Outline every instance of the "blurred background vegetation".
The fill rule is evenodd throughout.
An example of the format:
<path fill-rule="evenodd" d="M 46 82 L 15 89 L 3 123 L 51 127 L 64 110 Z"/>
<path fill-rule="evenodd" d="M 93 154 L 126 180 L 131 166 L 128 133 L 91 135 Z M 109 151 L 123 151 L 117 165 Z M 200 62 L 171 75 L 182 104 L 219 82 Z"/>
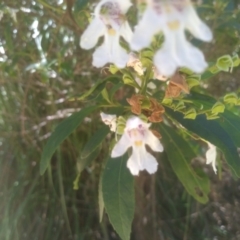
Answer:
<path fill-rule="evenodd" d="M 91 51 L 80 50 L 79 37 L 86 26 L 91 12 L 85 0 L 35 0 L 25 0 L 21 1 L 3 0 L 0 4 L 1 17 L 0 26 L 0 240 L 48 240 L 85 239 L 89 240 L 102 239 L 110 240 L 119 238 L 110 225 L 106 214 L 99 224 L 98 209 L 98 183 L 104 157 L 107 153 L 107 142 L 96 161 L 92 162 L 80 175 L 78 190 L 74 190 L 73 183 L 77 176 L 77 164 L 81 150 L 88 137 L 93 133 L 100 123 L 99 117 L 96 112 L 94 123 L 89 118 L 64 142 L 53 157 L 51 166 L 43 177 L 39 173 L 39 162 L 43 147 L 55 126 L 65 118 L 90 103 L 78 101 L 76 97 L 88 89 L 96 80 L 107 76 L 107 71 L 91 68 Z M 240 239 L 240 181 L 232 178 L 228 168 L 223 165 L 221 176 L 214 174 L 210 166 L 205 166 L 205 158 L 198 156 L 193 162 L 193 167 L 200 164 L 211 180 L 211 191 L 209 204 L 201 205 L 188 195 L 173 172 L 164 154 L 159 157 L 159 170 L 154 176 L 143 173 L 136 180 L 136 208 L 132 231 L 132 240 L 160 239 L 165 240 L 191 239 L 200 240 Z M 218 0 L 214 1 L 196 1 L 199 13 L 213 30 L 215 38 L 212 43 L 199 45 L 205 52 L 207 60 L 210 62 L 225 54 L 239 53 L 240 44 L 240 2 L 236 0 L 225 1 Z M 201 83 L 203 87 L 208 89 L 208 93 L 217 98 L 227 92 L 238 91 L 240 83 L 239 78 L 240 70 L 239 68 L 230 73 L 220 73 L 208 82 Z M 206 150 L 203 146 L 203 157 Z M 134 6 L 131 11 L 136 11 Z"/>

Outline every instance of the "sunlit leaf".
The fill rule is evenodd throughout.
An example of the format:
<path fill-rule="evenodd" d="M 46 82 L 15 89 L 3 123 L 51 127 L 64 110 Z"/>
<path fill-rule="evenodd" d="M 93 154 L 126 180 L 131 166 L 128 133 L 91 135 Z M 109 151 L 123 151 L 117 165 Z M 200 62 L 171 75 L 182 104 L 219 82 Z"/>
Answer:
<path fill-rule="evenodd" d="M 238 97 L 236 93 L 228 93 L 230 94 L 226 94 L 224 97 L 224 102 L 226 103 L 233 104 L 237 104 L 238 101 Z"/>
<path fill-rule="evenodd" d="M 187 119 L 195 119 L 197 115 L 197 113 L 195 109 L 193 108 L 190 109 L 185 113 L 184 118 Z"/>
<path fill-rule="evenodd" d="M 228 69 L 233 67 L 233 63 L 232 59 L 230 55 L 225 55 L 217 59 L 217 61 L 216 65 L 220 70 L 228 72 L 226 71 L 228 71 L 230 70 Z"/>
<path fill-rule="evenodd" d="M 225 105 L 224 104 L 220 102 L 216 102 L 212 108 L 211 111 L 213 114 L 223 113 L 225 109 Z"/>

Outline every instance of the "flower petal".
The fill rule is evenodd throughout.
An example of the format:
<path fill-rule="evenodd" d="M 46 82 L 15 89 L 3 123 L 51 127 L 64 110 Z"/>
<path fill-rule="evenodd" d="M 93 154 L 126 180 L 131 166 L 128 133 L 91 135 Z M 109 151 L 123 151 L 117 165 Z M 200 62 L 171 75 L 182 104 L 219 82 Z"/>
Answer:
<path fill-rule="evenodd" d="M 104 24 L 100 19 L 95 17 L 89 25 L 82 35 L 80 40 L 80 44 L 81 48 L 86 49 L 90 49 L 94 47 L 97 43 L 98 39 L 103 35 L 106 30 L 106 28 Z"/>
<path fill-rule="evenodd" d="M 179 31 L 175 33 L 175 47 L 174 56 L 175 60 L 179 66 L 186 67 L 198 73 L 202 72 L 207 66 L 203 53 L 198 49 L 188 42 L 183 31 Z"/>
<path fill-rule="evenodd" d="M 187 29 L 197 38 L 204 41 L 211 41 L 213 37 L 212 33 L 209 27 L 200 19 L 192 5 L 188 5 L 188 7 L 186 7 L 186 12 L 184 20 L 185 20 L 184 22 Z"/>
<path fill-rule="evenodd" d="M 145 143 L 150 146 L 150 148 L 154 151 L 159 152 L 163 152 L 164 149 L 163 146 L 160 141 L 152 132 L 153 131 L 148 130 L 147 132 L 146 130 L 146 135 L 144 139 L 145 139 Z"/>
<path fill-rule="evenodd" d="M 139 175 L 139 171 L 143 170 L 143 167 L 139 164 L 140 162 L 141 161 L 139 152 L 133 150 L 131 155 L 127 162 L 127 166 L 129 169 L 132 175 Z"/>
<path fill-rule="evenodd" d="M 125 14 L 132 5 L 132 4 L 130 0 L 116 0 L 114 1 L 118 2 L 119 5 L 123 14 Z"/>
<path fill-rule="evenodd" d="M 216 146 L 215 146 L 212 144 L 208 142 L 209 149 L 208 150 L 206 153 L 206 164 L 211 164 L 212 162 L 212 166 L 215 173 L 215 175 L 217 171 L 216 164 L 216 159 L 217 155 Z"/>
<path fill-rule="evenodd" d="M 116 121 L 117 119 L 116 115 L 106 114 L 102 112 L 100 114 L 102 120 L 105 124 L 110 126 L 110 130 L 113 132 L 116 132 L 117 125 Z"/>
<path fill-rule="evenodd" d="M 136 26 L 134 34 L 132 40 L 131 44 L 130 42 L 131 49 L 138 51 L 145 47 L 149 46 L 151 42 L 153 35 L 157 33 L 159 29 L 159 17 L 151 7 L 148 7 L 145 12 L 142 19 L 138 25 Z"/>
<path fill-rule="evenodd" d="M 150 174 L 152 174 L 156 172 L 158 167 L 158 163 L 154 157 L 149 153 L 146 151 L 145 155 L 141 156 L 143 157 L 143 161 L 142 159 L 144 169 L 146 169 L 146 171 Z"/>
<path fill-rule="evenodd" d="M 102 67 L 109 62 L 110 62 L 109 50 L 107 45 L 104 42 L 103 45 L 102 45 L 96 49 L 94 53 L 93 54 L 93 60 L 92 62 L 93 66 L 94 66 L 98 68 Z"/>
<path fill-rule="evenodd" d="M 103 45 L 97 48 L 94 53 L 93 56 L 93 65 L 96 67 L 102 67 L 107 63 L 113 63 L 119 68 L 124 68 L 126 65 L 129 57 L 125 49 L 122 48 L 119 44 L 119 33 L 116 32 L 114 36 L 112 36 L 107 33 L 106 32 L 105 37 Z"/>
<path fill-rule="evenodd" d="M 160 74 L 167 77 L 173 75 L 177 68 L 177 65 L 173 56 L 172 55 L 171 51 L 167 46 L 163 46 L 163 47 L 161 50 L 157 51 L 154 57 L 154 64 Z"/>
<path fill-rule="evenodd" d="M 203 53 L 200 50 L 189 43 L 187 43 L 188 46 L 186 50 L 187 50 L 186 56 L 188 56 L 188 57 L 185 62 L 185 64 L 184 66 L 189 68 L 193 71 L 197 73 L 201 73 L 202 72 L 206 69 L 208 65 L 206 61 L 205 60 Z M 183 66 L 182 64 L 181 66 Z"/>
<path fill-rule="evenodd" d="M 125 21 L 121 27 L 120 30 L 120 34 L 129 44 L 132 39 L 133 33 L 131 28 L 130 27 L 129 23 L 126 21 Z"/>
<path fill-rule="evenodd" d="M 129 168 L 132 175 L 138 175 L 140 170 L 141 171 L 144 170 L 144 169 L 148 171 L 149 175 L 150 174 L 156 173 L 158 164 L 156 160 L 151 154 L 147 152 L 145 147 L 144 146 L 142 147 L 133 147 L 132 152 L 132 154 L 127 163 L 127 167 Z"/>
<path fill-rule="evenodd" d="M 123 155 L 131 145 L 131 142 L 127 133 L 126 131 L 121 137 L 119 141 L 116 144 L 112 150 L 111 155 L 112 158 L 115 158 Z"/>
<path fill-rule="evenodd" d="M 143 128 L 149 128 L 151 124 L 145 122 L 138 117 L 136 116 L 132 116 L 130 117 L 129 117 L 126 123 L 126 130 L 129 130 L 134 129 L 139 127 L 140 124 Z"/>

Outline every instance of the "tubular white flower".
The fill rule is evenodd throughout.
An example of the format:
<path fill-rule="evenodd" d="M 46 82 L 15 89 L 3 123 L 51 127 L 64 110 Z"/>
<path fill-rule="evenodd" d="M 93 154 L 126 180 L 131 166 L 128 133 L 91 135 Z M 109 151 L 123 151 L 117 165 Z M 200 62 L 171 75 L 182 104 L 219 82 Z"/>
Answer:
<path fill-rule="evenodd" d="M 150 174 L 156 173 L 158 164 L 155 158 L 151 154 L 147 152 L 145 145 L 149 145 L 153 151 L 161 152 L 163 151 L 163 147 L 158 138 L 153 134 L 149 128 L 151 124 L 142 121 L 139 117 L 133 116 L 127 120 L 125 129 L 123 134 L 119 141 L 117 142 L 112 151 L 111 156 L 113 158 L 119 157 L 125 153 L 129 147 L 132 147 L 132 154 L 127 162 L 127 166 L 133 175 L 138 175 L 139 171 L 146 170 Z"/>
<path fill-rule="evenodd" d="M 216 159 L 217 155 L 216 146 L 215 146 L 209 142 L 208 141 L 208 146 L 209 148 L 206 153 L 206 164 L 212 164 L 213 169 L 216 175 L 217 171 L 216 164 Z"/>
<path fill-rule="evenodd" d="M 143 17 L 135 30 L 132 41 L 130 45 L 133 50 L 140 50 L 143 48 L 148 46 L 151 42 L 153 35 L 161 31 L 163 32 L 165 39 L 161 50 L 157 52 L 154 58 L 154 62 L 160 74 L 167 76 L 171 76 L 176 71 L 177 67 L 187 67 L 198 73 L 203 71 L 208 66 L 201 51 L 188 42 L 184 32 L 187 28 L 195 37 L 204 41 L 209 41 L 212 39 L 212 35 L 211 31 L 205 23 L 201 21 L 193 7 L 190 0 L 148 0 L 148 5 Z"/>
<path fill-rule="evenodd" d="M 103 122 L 111 128 L 109 129 L 113 132 L 116 132 L 117 124 L 117 119 L 116 115 L 106 114 L 102 112 L 101 111 L 100 115 Z"/>
<path fill-rule="evenodd" d="M 94 18 L 82 35 L 80 41 L 80 46 L 85 49 L 91 49 L 97 44 L 98 40 L 101 36 L 104 36 L 104 41 L 102 45 L 96 49 L 93 55 L 93 65 L 96 67 L 102 67 L 108 63 L 113 63 L 119 68 L 125 67 L 128 60 L 128 55 L 125 49 L 120 46 L 119 41 L 121 35 L 127 42 L 130 42 L 132 35 L 132 31 L 127 21 L 125 20 L 124 15 L 127 11 L 131 4 L 130 0 L 102 0 L 96 6 L 94 14 Z"/>

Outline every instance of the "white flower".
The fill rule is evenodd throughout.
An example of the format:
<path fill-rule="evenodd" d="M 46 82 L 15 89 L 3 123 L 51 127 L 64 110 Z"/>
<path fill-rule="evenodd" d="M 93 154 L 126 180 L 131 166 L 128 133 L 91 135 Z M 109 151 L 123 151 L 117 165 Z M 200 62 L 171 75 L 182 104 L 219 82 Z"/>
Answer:
<path fill-rule="evenodd" d="M 94 14 L 94 18 L 81 37 L 80 42 L 80 46 L 85 49 L 91 49 L 97 44 L 98 40 L 101 36 L 104 36 L 104 41 L 102 45 L 97 48 L 93 54 L 93 65 L 96 67 L 102 67 L 108 63 L 113 63 L 119 68 L 125 67 L 128 60 L 128 55 L 125 49 L 122 48 L 119 43 L 120 35 L 128 42 L 130 42 L 132 35 L 132 31 L 128 23 L 125 19 L 124 15 L 127 11 L 131 4 L 130 0 L 102 0 L 96 6 Z"/>
<path fill-rule="evenodd" d="M 205 41 L 210 41 L 212 38 L 212 33 L 206 24 L 201 21 L 189 0 L 148 0 L 148 5 L 142 19 L 135 30 L 131 44 L 130 43 L 132 49 L 137 51 L 150 45 L 153 36 L 160 31 L 162 31 L 164 35 L 164 42 L 161 50 L 157 52 L 154 58 L 154 63 L 160 73 L 165 76 L 171 76 L 176 71 L 177 67 L 186 67 L 198 73 L 203 71 L 208 66 L 201 51 L 188 42 L 185 35 L 185 29 L 189 30 L 196 38 Z"/>
<path fill-rule="evenodd" d="M 139 117 L 133 116 L 127 120 L 125 129 L 123 134 L 112 150 L 111 157 L 114 158 L 118 157 L 122 155 L 126 152 L 129 147 L 132 147 L 132 154 L 127 162 L 127 166 L 133 175 L 138 175 L 140 170 L 141 171 L 145 169 L 148 173 L 152 174 L 156 172 L 158 164 L 155 158 L 151 154 L 147 152 L 145 145 L 149 145 L 153 151 L 161 152 L 163 151 L 163 147 L 158 138 L 153 134 L 149 128 L 151 124 L 142 121 Z"/>
<path fill-rule="evenodd" d="M 116 132 L 117 124 L 117 119 L 116 115 L 106 114 L 102 112 L 101 111 L 100 115 L 103 122 L 107 125 L 109 125 L 110 129 L 112 132 Z"/>
<path fill-rule="evenodd" d="M 209 142 L 208 141 L 208 146 L 209 148 L 206 153 L 206 164 L 212 164 L 213 169 L 216 175 L 217 171 L 216 164 L 216 159 L 217 155 L 216 146 L 215 146 Z"/>

